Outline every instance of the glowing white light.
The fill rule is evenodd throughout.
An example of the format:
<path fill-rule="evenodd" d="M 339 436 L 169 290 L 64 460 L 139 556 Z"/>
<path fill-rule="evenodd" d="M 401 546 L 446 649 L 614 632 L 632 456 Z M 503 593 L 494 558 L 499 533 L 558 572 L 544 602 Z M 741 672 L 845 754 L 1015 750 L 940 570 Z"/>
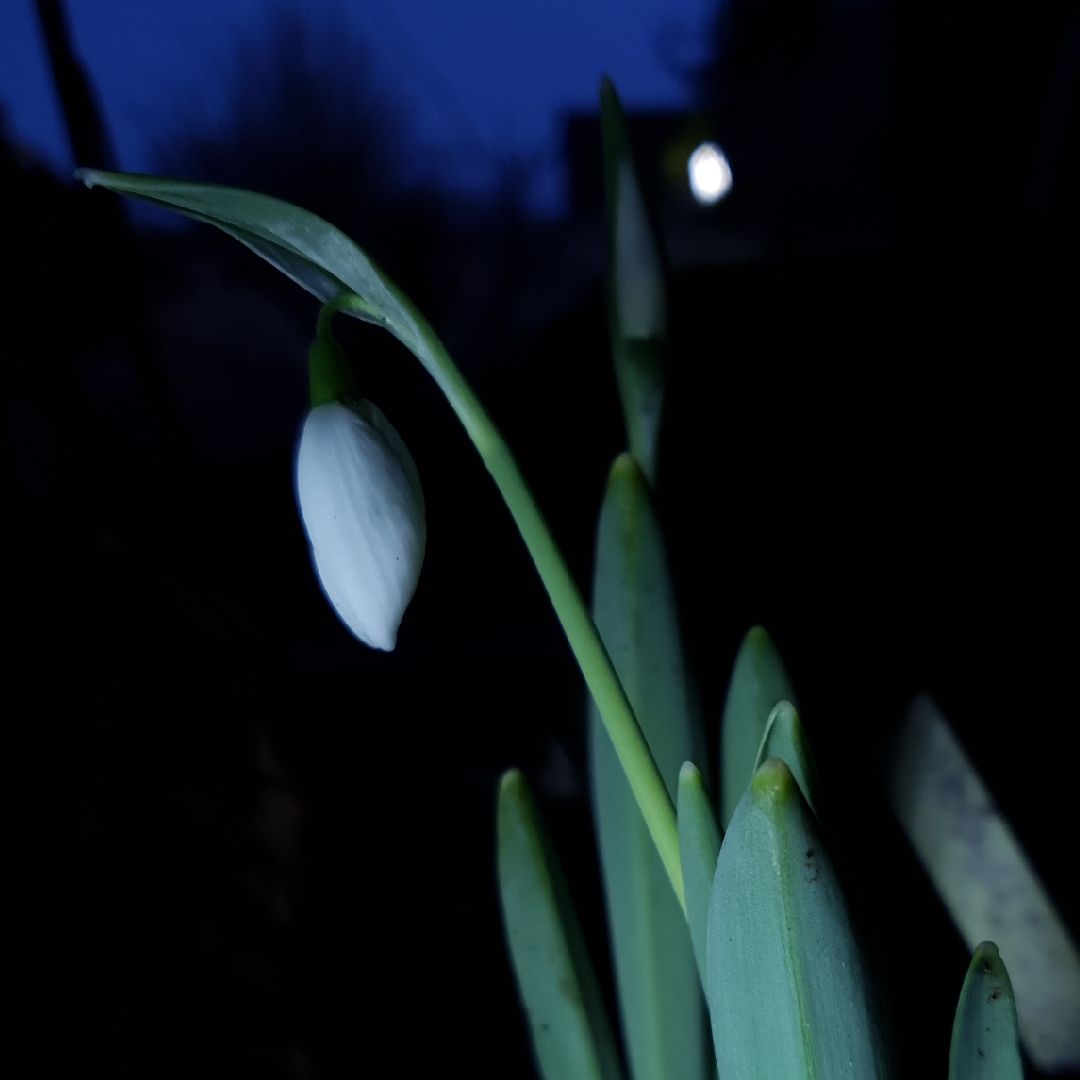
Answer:
<path fill-rule="evenodd" d="M 732 188 L 732 172 L 728 161 L 719 146 L 712 142 L 702 142 L 689 156 L 687 166 L 691 192 L 698 203 L 704 205 L 713 205 L 725 196 Z"/>

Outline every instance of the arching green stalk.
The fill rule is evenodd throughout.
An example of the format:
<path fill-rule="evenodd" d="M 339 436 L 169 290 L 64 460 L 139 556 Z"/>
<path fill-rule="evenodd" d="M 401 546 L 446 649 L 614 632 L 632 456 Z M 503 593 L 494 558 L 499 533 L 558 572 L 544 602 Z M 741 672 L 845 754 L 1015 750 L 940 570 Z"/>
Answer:
<path fill-rule="evenodd" d="M 406 297 L 398 293 L 396 298 L 411 315 L 427 348 L 418 358 L 437 383 L 474 444 L 505 501 L 532 558 L 610 736 L 681 906 L 685 908 L 675 815 L 672 803 L 624 690 L 579 591 L 528 486 L 500 432 L 430 326 Z M 319 319 L 321 331 L 335 311 L 354 311 L 371 316 L 372 306 L 353 293 L 341 293 L 325 305 Z"/>
<path fill-rule="evenodd" d="M 335 312 L 342 311 L 387 329 L 413 353 L 437 383 L 469 435 L 504 498 L 531 555 L 601 715 L 680 903 L 685 907 L 674 809 L 633 711 L 573 579 L 503 438 L 434 332 L 415 306 L 354 242 L 334 226 L 307 211 L 262 194 L 203 183 L 81 169 L 76 174 L 88 187 L 100 186 L 161 205 L 221 228 L 323 301 L 319 332 L 324 335 Z"/>

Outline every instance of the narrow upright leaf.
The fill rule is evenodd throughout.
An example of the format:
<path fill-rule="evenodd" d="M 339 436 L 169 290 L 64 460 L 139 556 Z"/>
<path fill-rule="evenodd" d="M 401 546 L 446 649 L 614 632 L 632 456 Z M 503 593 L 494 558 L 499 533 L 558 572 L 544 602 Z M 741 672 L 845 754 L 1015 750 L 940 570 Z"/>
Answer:
<path fill-rule="evenodd" d="M 976 946 L 962 989 L 953 1026 L 949 1062 L 949 1080 L 1023 1080 L 1023 1069 L 1019 1051 L 1015 1000 L 1009 976 L 994 943 L 987 941 Z"/>
<path fill-rule="evenodd" d="M 688 922 L 702 986 L 707 989 L 706 939 L 710 894 L 721 842 L 721 834 L 698 768 L 689 761 L 684 763 L 680 772 L 677 806 L 678 835 Z"/>
<path fill-rule="evenodd" d="M 724 706 L 720 734 L 720 822 L 726 828 L 749 783 L 768 716 L 779 701 L 797 702 L 779 654 L 766 630 L 756 625 L 747 634 L 736 658 Z"/>
<path fill-rule="evenodd" d="M 609 319 L 614 362 L 630 450 L 651 483 L 655 480 L 656 452 L 663 397 L 663 355 L 666 332 L 666 285 L 660 243 L 651 224 L 635 167 L 625 118 L 612 82 L 604 76 L 600 94 L 609 255 Z"/>
<path fill-rule="evenodd" d="M 811 809 L 818 815 L 818 782 L 816 766 L 797 711 L 789 701 L 780 701 L 769 715 L 755 762 L 754 771 L 766 760 L 771 757 L 780 758 L 788 765 Z"/>
<path fill-rule="evenodd" d="M 589 701 L 590 776 L 623 1032 L 633 1080 L 703 1080 L 708 1069 L 708 1041 L 699 976 L 685 919 L 595 706 Z M 652 509 L 648 485 L 633 456 L 623 453 L 613 464 L 601 511 L 598 530 L 593 600 L 595 622 L 630 699 L 671 798 L 676 799 L 679 769 L 685 760 L 702 760 L 705 739 L 684 666 L 674 599 L 660 530 Z"/>
<path fill-rule="evenodd" d="M 881 1008 L 853 928 L 851 917 L 816 821 L 786 763 L 771 757 L 758 769 L 734 815 L 720 850 L 710 904 L 707 947 L 710 1009 L 719 1076 L 725 1080 L 871 1080 L 892 1075 Z"/>
<path fill-rule="evenodd" d="M 497 854 L 500 895 L 507 942 L 529 1026 L 536 1060 L 543 1080 L 622 1080 L 617 1051 L 592 967 L 561 870 L 548 841 L 523 774 L 511 769 L 500 778 L 497 817 Z"/>
<path fill-rule="evenodd" d="M 913 702 L 895 745 L 889 790 L 896 815 L 960 932 L 973 950 L 980 941 L 994 940 L 1008 969 L 1014 990 L 1020 1036 L 1035 1066 L 1048 1072 L 1080 1069 L 1080 952 L 1012 830 L 945 719 L 930 698 L 922 694 Z"/>

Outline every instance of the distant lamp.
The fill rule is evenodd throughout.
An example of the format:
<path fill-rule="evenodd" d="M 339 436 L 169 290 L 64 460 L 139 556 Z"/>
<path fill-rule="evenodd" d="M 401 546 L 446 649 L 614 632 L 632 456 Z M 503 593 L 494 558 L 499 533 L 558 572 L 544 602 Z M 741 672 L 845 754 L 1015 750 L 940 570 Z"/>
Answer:
<path fill-rule="evenodd" d="M 710 141 L 706 141 L 697 146 L 690 155 L 687 162 L 687 169 L 691 191 L 696 201 L 702 205 L 713 205 L 725 196 L 732 188 L 732 173 L 728 160 L 718 145 Z"/>

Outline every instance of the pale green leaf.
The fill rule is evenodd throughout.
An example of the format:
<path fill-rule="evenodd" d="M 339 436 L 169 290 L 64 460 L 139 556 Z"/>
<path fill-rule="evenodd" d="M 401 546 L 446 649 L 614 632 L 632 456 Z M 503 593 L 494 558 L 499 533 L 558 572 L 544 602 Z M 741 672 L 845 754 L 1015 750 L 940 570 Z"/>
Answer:
<path fill-rule="evenodd" d="M 497 813 L 497 860 L 501 904 L 508 947 L 529 1026 L 536 1060 L 542 1080 L 622 1080 L 614 1037 L 601 1000 L 595 973 L 585 947 L 580 926 L 561 872 L 523 775 L 512 769 L 501 777 Z"/>
<path fill-rule="evenodd" d="M 797 781 L 804 797 L 815 814 L 819 814 L 817 769 L 797 711 L 789 701 L 780 701 L 769 715 L 754 766 L 754 772 L 766 760 L 771 757 L 780 758 L 786 763 Z"/>
<path fill-rule="evenodd" d="M 759 767 L 735 813 L 720 850 L 710 904 L 707 950 L 710 1008 L 719 1075 L 724 1080 L 875 1080 L 893 1075 L 880 1004 L 853 927 L 850 912 L 813 815 L 786 763 L 772 757 Z"/>
<path fill-rule="evenodd" d="M 1020 1036 L 1034 1064 L 1047 1073 L 1080 1069 L 1080 951 L 1023 849 L 946 720 L 929 697 L 921 695 L 914 700 L 895 744 L 889 790 L 898 819 L 970 949 L 983 940 L 995 941 L 1014 986 Z"/>
<path fill-rule="evenodd" d="M 747 633 L 735 661 L 724 707 L 720 732 L 720 822 L 726 828 L 753 775 L 757 754 L 769 714 L 782 699 L 795 703 L 796 699 L 779 654 L 766 630 L 756 625 Z"/>
<path fill-rule="evenodd" d="M 203 183 L 85 169 L 76 172 L 88 186 L 99 186 L 178 211 L 196 220 L 215 225 L 251 249 L 324 302 L 344 292 L 359 299 L 342 307 L 342 313 L 385 327 L 411 351 L 443 391 L 500 488 L 549 589 L 560 582 L 544 569 L 556 553 L 529 497 L 521 498 L 524 481 L 492 422 L 422 314 L 355 242 L 334 226 L 306 210 L 263 194 Z"/>
<path fill-rule="evenodd" d="M 615 368 L 630 449 L 651 483 L 655 478 L 656 454 L 663 399 L 663 354 L 666 335 L 666 288 L 660 241 L 649 218 L 634 163 L 625 117 L 612 83 L 606 77 L 601 80 L 601 114 L 609 256 L 609 318 Z"/>
<path fill-rule="evenodd" d="M 343 232 L 312 213 L 275 198 L 263 194 L 216 185 L 157 177 L 82 169 L 77 174 L 89 187 L 98 186 L 178 211 L 191 218 L 217 226 L 250 248 L 323 302 L 343 291 L 352 291 L 370 306 L 366 311 L 350 309 L 345 313 L 383 325 L 423 361 L 430 358 L 430 349 L 421 325 L 422 319 L 409 302 L 363 250 Z"/>
<path fill-rule="evenodd" d="M 702 984 L 707 989 L 706 945 L 708 913 L 713 879 L 721 842 L 721 834 L 698 768 L 689 761 L 684 763 L 680 772 L 677 805 L 677 818 L 680 854 L 689 929 Z"/>
<path fill-rule="evenodd" d="M 589 704 L 590 775 L 624 1039 L 633 1080 L 702 1080 L 711 1070 L 701 988 L 687 923 L 593 702 Z M 661 533 L 652 508 L 648 485 L 632 455 L 623 453 L 613 465 L 602 505 L 598 530 L 592 611 L 600 634 L 629 697 L 670 795 L 675 799 L 680 767 L 685 760 L 703 760 L 703 732 L 684 666 L 676 611 Z"/>
<path fill-rule="evenodd" d="M 984 941 L 976 947 L 962 989 L 953 1026 L 949 1060 L 949 1080 L 1024 1080 L 1018 1041 L 1017 1020 L 1013 988 L 995 943 Z"/>

